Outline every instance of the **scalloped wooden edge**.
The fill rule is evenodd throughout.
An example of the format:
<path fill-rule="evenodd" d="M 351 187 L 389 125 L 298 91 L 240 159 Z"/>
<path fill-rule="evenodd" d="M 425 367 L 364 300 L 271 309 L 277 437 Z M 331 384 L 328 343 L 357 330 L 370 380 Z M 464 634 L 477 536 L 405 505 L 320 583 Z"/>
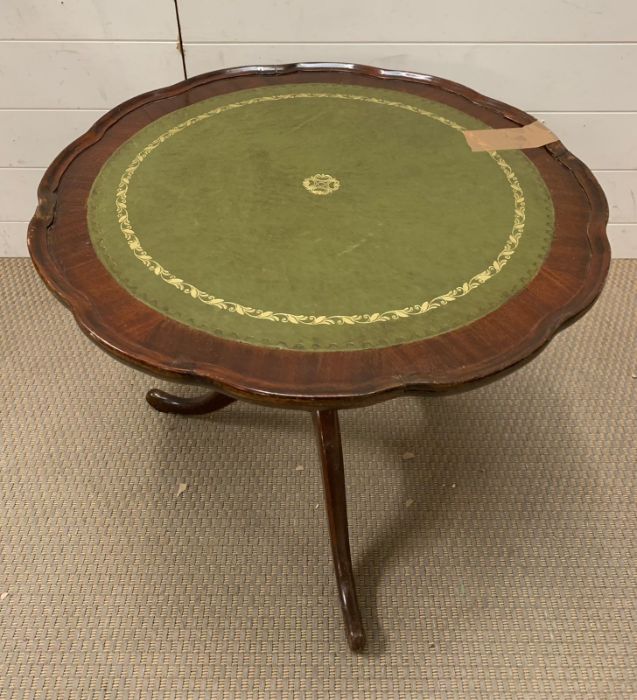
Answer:
<path fill-rule="evenodd" d="M 301 395 L 247 384 L 237 377 L 232 381 L 223 380 L 209 372 L 174 366 L 163 357 L 118 336 L 113 328 L 108 337 L 94 331 L 95 322 L 99 322 L 99 312 L 82 292 L 69 284 L 57 266 L 47 246 L 47 230 L 55 222 L 58 185 L 66 170 L 76 157 L 101 139 L 108 129 L 129 113 L 149 103 L 178 95 L 200 85 L 241 76 L 285 74 L 316 71 L 345 72 L 377 78 L 428 84 L 462 97 L 477 105 L 491 110 L 517 125 L 527 125 L 535 119 L 521 110 L 479 93 L 461 84 L 427 74 L 378 68 L 359 64 L 315 62 L 233 67 L 205 73 L 167 87 L 147 92 L 127 100 L 105 114 L 86 132 L 66 147 L 46 170 L 38 188 L 38 206 L 28 228 L 28 248 L 36 269 L 50 290 L 72 311 L 79 326 L 91 339 L 119 360 L 151 374 L 176 381 L 188 381 L 212 386 L 229 395 L 261 403 L 308 409 L 367 405 L 399 395 L 466 390 L 495 379 L 515 369 L 537 355 L 555 334 L 588 310 L 602 290 L 610 262 L 610 247 L 605 233 L 608 216 L 608 205 L 602 189 L 587 166 L 567 150 L 560 140 L 545 146 L 555 160 L 567 168 L 583 190 L 590 204 L 590 217 L 586 233 L 592 254 L 580 291 L 570 302 L 542 319 L 517 346 L 515 351 L 489 358 L 479 369 L 469 369 L 463 378 L 461 371 L 453 382 L 408 378 L 387 382 L 374 389 L 349 392 L 322 392 Z"/>

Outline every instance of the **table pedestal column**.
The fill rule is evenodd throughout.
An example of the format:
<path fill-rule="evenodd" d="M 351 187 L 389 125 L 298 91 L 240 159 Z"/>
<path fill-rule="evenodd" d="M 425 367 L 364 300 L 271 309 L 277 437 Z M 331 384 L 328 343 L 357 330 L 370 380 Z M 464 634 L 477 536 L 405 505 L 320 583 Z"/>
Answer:
<path fill-rule="evenodd" d="M 336 410 L 319 410 L 312 413 L 321 457 L 325 501 L 337 586 L 345 625 L 348 643 L 351 649 L 356 651 L 362 649 L 366 643 L 356 594 L 349 541 L 344 470 L 338 414 Z"/>
<path fill-rule="evenodd" d="M 349 541 L 344 470 L 338 414 L 336 410 L 313 410 L 313 417 L 321 460 L 326 511 L 338 592 L 345 625 L 348 644 L 352 650 L 361 650 L 365 644 L 365 636 L 356 594 Z M 176 396 L 158 389 L 151 389 L 146 396 L 148 403 L 155 409 L 161 412 L 189 415 L 201 415 L 222 409 L 237 400 L 217 392 L 211 392 L 197 397 L 185 398 Z"/>

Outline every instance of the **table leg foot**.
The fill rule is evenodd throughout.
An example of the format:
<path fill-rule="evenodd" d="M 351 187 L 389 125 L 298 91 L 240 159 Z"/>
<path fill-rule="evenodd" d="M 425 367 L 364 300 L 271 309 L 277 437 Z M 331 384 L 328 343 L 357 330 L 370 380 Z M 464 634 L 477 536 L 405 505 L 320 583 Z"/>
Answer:
<path fill-rule="evenodd" d="M 217 392 L 210 392 L 202 396 L 185 398 L 176 396 L 163 391 L 159 389 L 151 389 L 146 395 L 146 400 L 155 410 L 166 413 L 171 413 L 187 415 L 201 415 L 213 412 L 221 409 L 236 401 L 236 399 Z"/>
<path fill-rule="evenodd" d="M 349 543 L 344 470 L 338 414 L 336 410 L 320 410 L 312 412 L 322 464 L 322 469 L 325 501 L 335 573 L 348 642 L 351 649 L 355 651 L 361 650 L 365 645 L 365 636 L 356 594 Z"/>

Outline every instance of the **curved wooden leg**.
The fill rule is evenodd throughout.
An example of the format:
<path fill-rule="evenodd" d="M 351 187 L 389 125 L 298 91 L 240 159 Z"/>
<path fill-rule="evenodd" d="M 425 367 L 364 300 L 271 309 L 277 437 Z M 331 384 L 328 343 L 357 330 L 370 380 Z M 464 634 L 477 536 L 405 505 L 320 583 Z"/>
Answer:
<path fill-rule="evenodd" d="M 155 409 L 160 412 L 190 415 L 200 415 L 210 413 L 222 409 L 237 400 L 235 399 L 214 391 L 201 396 L 188 398 L 180 397 L 173 395 L 158 389 L 151 389 L 146 396 L 147 402 Z"/>
<path fill-rule="evenodd" d="M 357 651 L 365 646 L 365 637 L 358 605 L 352 568 L 348 532 L 344 471 L 338 414 L 336 410 L 320 410 L 313 412 L 313 416 L 321 458 L 325 500 L 334 565 L 340 601 L 349 645 L 352 650 Z"/>

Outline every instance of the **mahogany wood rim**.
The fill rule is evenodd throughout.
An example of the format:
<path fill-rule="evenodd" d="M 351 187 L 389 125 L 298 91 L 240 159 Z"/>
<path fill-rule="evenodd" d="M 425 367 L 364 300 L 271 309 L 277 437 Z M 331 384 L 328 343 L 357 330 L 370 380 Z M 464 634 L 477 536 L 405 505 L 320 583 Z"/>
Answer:
<path fill-rule="evenodd" d="M 82 330 L 101 347 L 128 364 L 160 377 L 209 385 L 230 396 L 292 408 L 342 408 L 368 404 L 401 394 L 462 390 L 497 377 L 536 355 L 555 333 L 590 307 L 601 291 L 609 267 L 610 251 L 606 233 L 608 209 L 603 191 L 588 168 L 559 142 L 525 152 L 540 172 L 552 195 L 556 214 L 555 241 L 540 271 L 525 289 L 494 312 L 469 325 L 430 339 L 385 348 L 342 352 L 305 352 L 259 347 L 212 336 L 172 320 L 135 299 L 108 274 L 91 247 L 86 221 L 86 201 L 93 178 L 108 155 L 134 132 L 161 115 L 213 95 L 266 84 L 320 81 L 383 87 L 441 100 L 498 127 L 522 125 L 535 120 L 531 115 L 448 80 L 427 75 L 352 64 L 298 63 L 274 66 L 250 66 L 214 71 L 132 98 L 105 114 L 92 128 L 62 151 L 45 173 L 38 190 L 38 206 L 28 230 L 28 248 L 37 270 L 49 288 L 70 308 Z"/>

